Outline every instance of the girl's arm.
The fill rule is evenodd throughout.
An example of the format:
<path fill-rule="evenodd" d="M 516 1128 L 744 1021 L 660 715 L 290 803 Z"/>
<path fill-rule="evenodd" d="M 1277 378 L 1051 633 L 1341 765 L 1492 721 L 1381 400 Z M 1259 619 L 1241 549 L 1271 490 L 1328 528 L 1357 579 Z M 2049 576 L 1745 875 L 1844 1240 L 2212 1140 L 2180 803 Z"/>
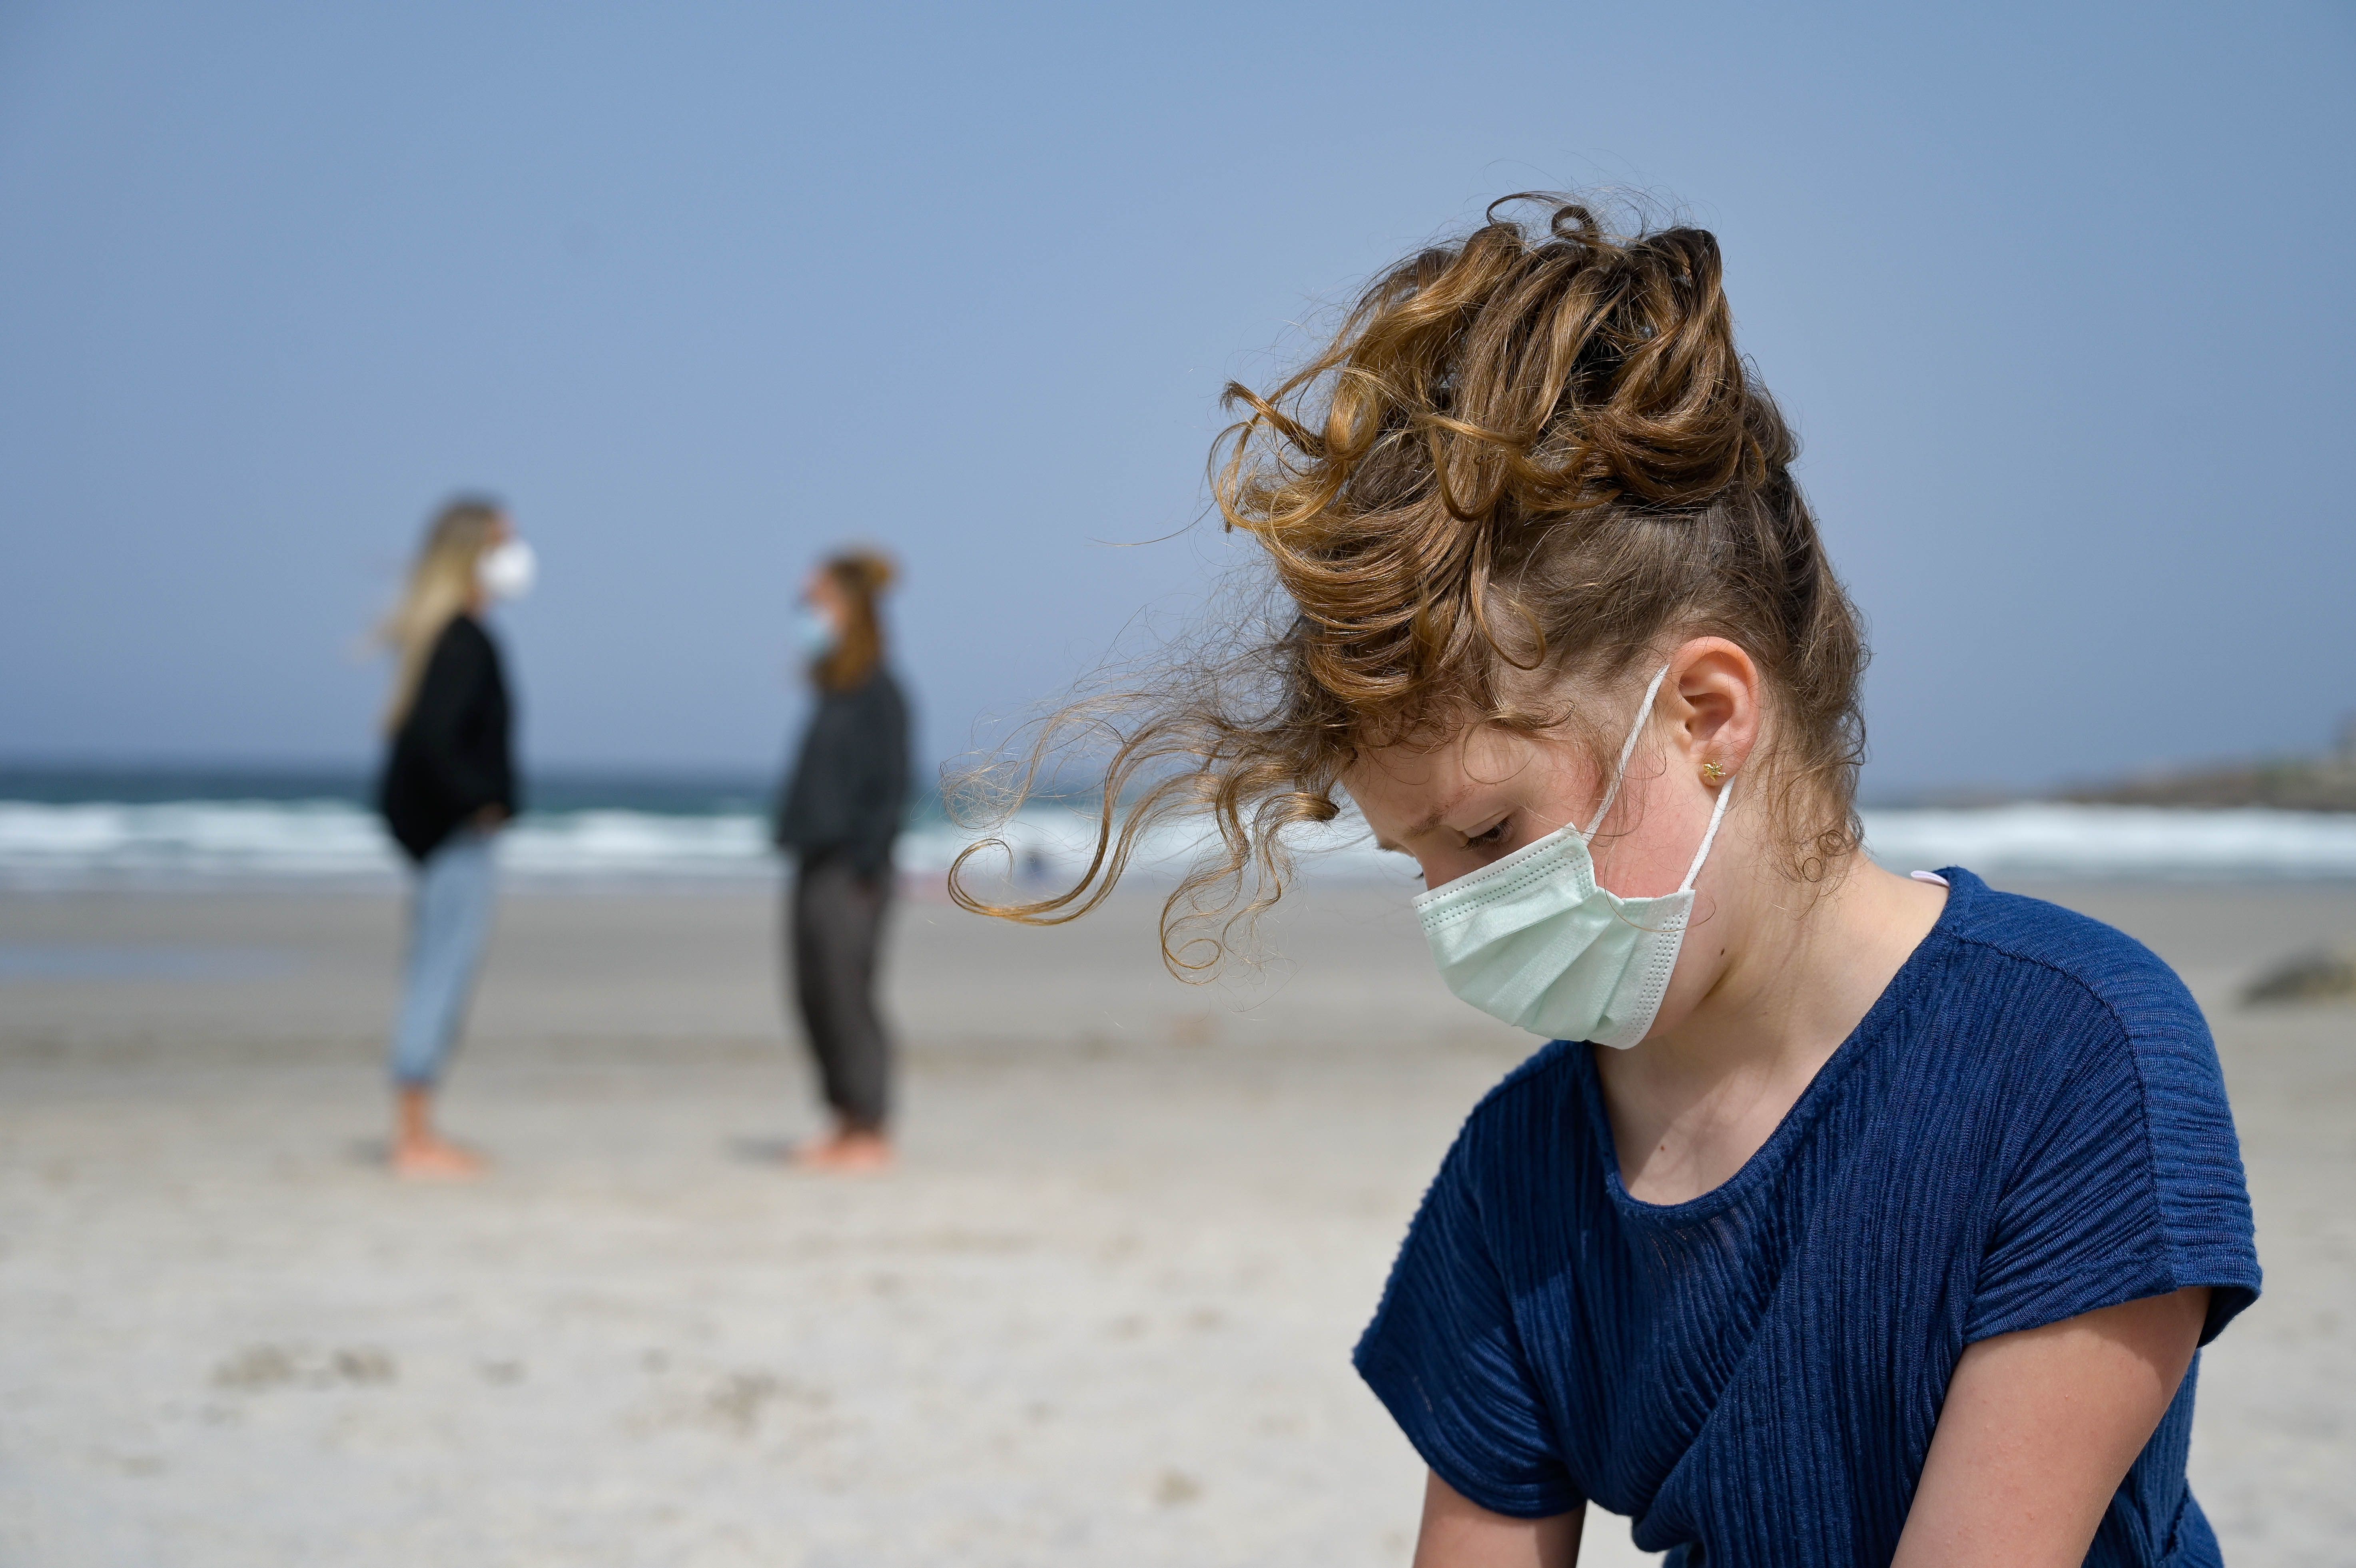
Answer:
<path fill-rule="evenodd" d="M 1966 1348 L 1952 1379 L 1892 1568 L 1963 1568 L 1966 1565 L 2072 1568 L 2083 1562 L 2115 1492 L 2168 1409 L 2190 1362 L 2205 1319 L 2209 1291 L 2194 1287 L 1987 1339 Z"/>
<path fill-rule="evenodd" d="M 1539 1520 L 1518 1519 L 1488 1510 L 1462 1497 L 1437 1475 L 1430 1473 L 1413 1568 L 1572 1568 L 1578 1558 L 1584 1515 L 1583 1509 Z"/>

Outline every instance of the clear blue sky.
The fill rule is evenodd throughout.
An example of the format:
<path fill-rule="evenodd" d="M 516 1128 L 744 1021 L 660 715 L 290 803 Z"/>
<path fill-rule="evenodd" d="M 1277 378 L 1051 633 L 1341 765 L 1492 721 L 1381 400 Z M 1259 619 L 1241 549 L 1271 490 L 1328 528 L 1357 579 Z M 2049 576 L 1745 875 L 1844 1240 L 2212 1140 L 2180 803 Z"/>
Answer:
<path fill-rule="evenodd" d="M 1614 183 L 1671 198 L 1721 236 L 1746 345 L 1804 432 L 1804 478 L 1873 630 L 1871 790 L 2051 781 L 2185 757 L 2319 746 L 2355 698 L 2356 10 L 2347 5 L 1856 7 L 1298 5 L 1020 7 L 14 4 L 0 27 L 0 757 L 365 760 L 382 671 L 350 656 L 436 499 L 460 485 L 502 492 L 543 554 L 541 592 L 504 618 L 539 763 L 769 766 L 793 717 L 785 618 L 807 561 L 841 537 L 884 540 L 907 561 L 899 642 L 934 756 L 1069 681 L 1149 602 L 1179 616 L 1230 550 L 1211 529 L 1136 549 L 1195 520 L 1220 382 L 1269 372 L 1299 323 L 1398 253 L 1516 188 Z"/>

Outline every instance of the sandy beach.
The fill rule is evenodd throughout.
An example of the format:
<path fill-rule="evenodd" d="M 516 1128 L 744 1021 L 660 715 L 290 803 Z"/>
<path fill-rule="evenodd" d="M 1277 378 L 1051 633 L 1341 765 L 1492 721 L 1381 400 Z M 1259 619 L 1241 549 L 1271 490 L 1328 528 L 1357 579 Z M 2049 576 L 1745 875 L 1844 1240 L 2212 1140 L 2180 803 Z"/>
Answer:
<path fill-rule="evenodd" d="M 382 1173 L 381 1041 L 392 998 L 402 908 L 389 894 L 247 890 L 0 896 L 0 1564 L 1261 1564 L 1406 1562 L 1421 1468 L 1347 1364 L 1414 1203 L 1464 1112 L 1530 1045 L 1447 996 L 1396 889 L 1328 884 L 1290 899 L 1266 934 L 1285 961 L 1257 981 L 1197 991 L 1162 973 L 1141 896 L 1061 932 L 1009 929 L 911 897 L 894 929 L 890 996 L 907 1044 L 903 1168 L 863 1183 L 790 1176 L 776 1156 L 817 1124 L 776 999 L 771 899 L 758 889 L 509 897 L 446 1112 L 498 1164 L 476 1187 L 397 1187 Z M 2345 1563 L 2356 1530 L 2356 1009 L 2238 1007 L 2237 986 L 2282 956 L 2356 933 L 2356 886 L 2226 890 L 2117 886 L 2030 889 L 2124 925 L 2180 968 L 2217 1027 L 2256 1202 L 2268 1294 L 2204 1357 L 2193 1484 L 2236 1562 Z M 1637 1562 L 1622 1520 L 1593 1520 L 1587 1563 Z"/>

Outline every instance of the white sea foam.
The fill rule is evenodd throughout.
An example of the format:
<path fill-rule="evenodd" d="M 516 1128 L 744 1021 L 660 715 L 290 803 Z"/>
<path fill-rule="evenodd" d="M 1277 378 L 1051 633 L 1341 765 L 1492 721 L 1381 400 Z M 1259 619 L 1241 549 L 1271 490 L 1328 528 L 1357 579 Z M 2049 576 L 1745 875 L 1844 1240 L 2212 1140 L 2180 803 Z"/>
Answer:
<path fill-rule="evenodd" d="M 194 801 L 151 804 L 0 802 L 0 885 L 66 886 L 98 881 L 389 881 L 400 875 L 403 860 L 375 814 L 347 801 Z M 626 811 L 583 811 L 526 816 L 500 837 L 500 860 L 511 873 L 530 879 L 758 877 L 771 870 L 762 823 L 753 814 L 674 815 Z"/>
<path fill-rule="evenodd" d="M 241 881 L 385 881 L 399 876 L 403 860 L 374 814 L 348 801 L 194 801 L 145 804 L 0 801 L 0 886 L 59 886 L 99 882 Z M 680 814 L 611 809 L 528 814 L 499 836 L 499 860 L 509 875 L 535 882 L 759 879 L 774 875 L 777 863 L 763 819 L 752 812 Z M 936 819 L 916 823 L 900 839 L 896 859 L 904 872 L 937 876 L 976 839 L 995 835 L 1007 848 L 993 863 L 1023 875 L 1055 875 L 1083 866 L 1091 843 L 1092 821 L 1075 812 L 1029 811 L 989 836 Z M 1132 865 L 1146 875 L 1165 874 L 1193 847 L 1187 836 L 1164 832 L 1145 843 Z M 1337 868 L 1351 859 L 1350 834 L 1324 831 L 1335 852 L 1319 858 Z"/>
<path fill-rule="evenodd" d="M 2206 810 L 2044 803 L 2027 803 L 1978 809 L 1866 811 L 1867 845 L 1877 860 L 1900 870 L 1954 865 L 1983 872 L 2025 875 L 2187 879 L 2356 877 L 2356 815 L 2256 809 Z"/>
<path fill-rule="evenodd" d="M 1866 813 L 1869 846 L 1878 860 L 1900 869 L 1960 865 L 1991 875 L 2145 878 L 2327 878 L 2356 876 L 2356 816 L 2250 810 L 2208 811 L 2022 803 L 1985 809 L 1878 811 Z M 0 802 L 0 886 L 22 887 L 187 881 L 393 882 L 402 862 L 372 813 L 346 801 L 192 801 L 150 804 Z M 501 860 L 511 875 L 532 883 L 761 880 L 776 874 L 763 821 L 755 813 L 674 814 L 616 809 L 530 814 L 501 837 Z M 1000 831 L 1009 853 L 991 863 L 1042 880 L 1069 874 L 1086 863 L 1094 823 L 1077 813 L 1032 809 Z M 1347 820 L 1302 836 L 1301 865 L 1312 876 L 1406 878 L 1406 863 L 1374 850 L 1361 824 Z M 979 834 L 937 820 L 915 824 L 900 843 L 898 862 L 908 874 L 937 876 Z M 1142 843 L 1134 868 L 1149 876 L 1166 875 L 1194 847 L 1187 834 L 1165 831 Z"/>
<path fill-rule="evenodd" d="M 383 830 L 371 816 L 345 802 L 330 801 L 195 801 L 150 804 L 0 802 L 0 879 L 16 886 L 76 883 L 88 880 L 199 878 L 331 878 L 391 875 L 397 866 Z"/>

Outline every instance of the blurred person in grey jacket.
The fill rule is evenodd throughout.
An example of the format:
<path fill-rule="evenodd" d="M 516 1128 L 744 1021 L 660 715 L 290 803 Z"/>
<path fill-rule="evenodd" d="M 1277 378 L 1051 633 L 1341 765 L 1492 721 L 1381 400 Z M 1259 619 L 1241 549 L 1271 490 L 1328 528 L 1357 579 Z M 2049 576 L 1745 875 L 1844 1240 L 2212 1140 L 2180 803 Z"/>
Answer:
<path fill-rule="evenodd" d="M 909 713 L 901 689 L 886 668 L 878 599 L 896 575 L 892 562 L 873 551 L 848 551 L 830 558 L 811 575 L 798 626 L 819 701 L 778 803 L 773 840 L 796 861 L 785 912 L 786 956 L 793 994 L 835 1125 L 830 1136 L 796 1152 L 796 1164 L 829 1171 L 870 1171 L 888 1166 L 893 1046 L 874 998 L 883 930 L 893 886 L 893 846 L 902 824 L 910 779 Z"/>

